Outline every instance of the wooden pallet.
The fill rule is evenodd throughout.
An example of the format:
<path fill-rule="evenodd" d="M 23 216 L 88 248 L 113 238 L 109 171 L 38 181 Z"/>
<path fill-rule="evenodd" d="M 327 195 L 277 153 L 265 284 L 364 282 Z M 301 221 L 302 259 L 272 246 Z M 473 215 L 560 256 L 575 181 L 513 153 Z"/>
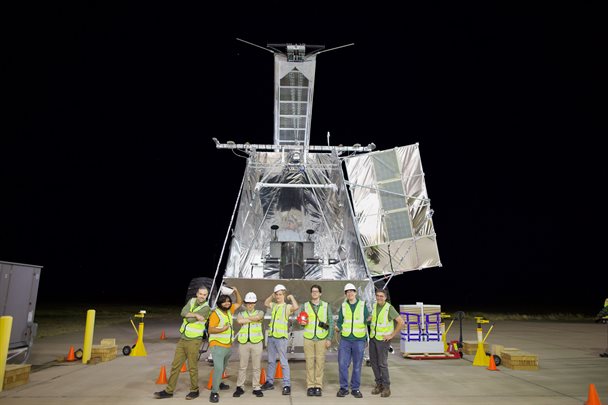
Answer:
<path fill-rule="evenodd" d="M 539 362 L 538 355 L 521 351 L 503 351 L 501 359 L 502 359 L 502 365 L 510 369 L 517 370 L 525 370 L 534 371 L 539 369 Z"/>
<path fill-rule="evenodd" d="M 403 357 L 416 360 L 431 360 L 452 359 L 456 359 L 461 358 L 453 353 L 446 352 L 444 353 L 403 353 Z"/>
<path fill-rule="evenodd" d="M 91 351 L 91 360 L 98 359 L 102 362 L 110 361 L 117 357 L 117 346 L 115 345 L 109 346 L 111 345 L 93 345 Z"/>
<path fill-rule="evenodd" d="M 31 364 L 6 364 L 4 380 L 3 385 L 3 390 L 11 389 L 24 384 L 28 383 L 31 369 Z"/>
<path fill-rule="evenodd" d="M 474 355 L 477 353 L 478 343 L 477 341 L 463 341 L 463 346 L 462 350 L 464 354 L 470 355 Z M 489 344 L 484 342 L 483 346 L 484 348 L 484 352 L 488 352 L 489 348 Z"/>

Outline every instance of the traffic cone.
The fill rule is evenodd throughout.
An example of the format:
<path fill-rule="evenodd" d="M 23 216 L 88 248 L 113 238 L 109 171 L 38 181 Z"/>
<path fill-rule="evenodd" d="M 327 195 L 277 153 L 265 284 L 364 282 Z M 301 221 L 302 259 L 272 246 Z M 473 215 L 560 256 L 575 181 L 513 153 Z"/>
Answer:
<path fill-rule="evenodd" d="M 66 361 L 75 361 L 76 359 L 74 352 L 74 347 L 72 346 L 70 346 L 69 352 L 66 358 Z"/>
<path fill-rule="evenodd" d="M 589 386 L 588 399 L 585 403 L 585 405 L 601 405 L 601 403 L 594 384 L 590 384 Z"/>
<path fill-rule="evenodd" d="M 274 379 L 281 379 L 283 378 L 283 374 L 281 364 L 279 360 L 277 363 L 275 375 Z"/>
<path fill-rule="evenodd" d="M 212 389 L 213 372 L 213 370 L 212 369 L 211 372 L 210 371 L 207 387 L 207 389 L 210 390 Z"/>
<path fill-rule="evenodd" d="M 166 338 L 165 332 L 163 329 L 160 337 L 160 340 L 165 340 Z"/>
<path fill-rule="evenodd" d="M 188 370 L 186 364 L 186 362 L 184 362 L 180 371 L 180 372 L 184 373 L 182 372 L 187 372 Z"/>
<path fill-rule="evenodd" d="M 495 356 L 491 355 L 489 357 L 489 366 L 487 369 L 487 370 L 494 371 L 499 371 L 496 366 L 495 362 L 494 357 Z"/>
<path fill-rule="evenodd" d="M 230 377 L 226 372 L 225 370 L 222 375 L 222 379 L 225 379 Z"/>
<path fill-rule="evenodd" d="M 260 375 L 260 379 L 259 383 L 262 385 L 266 383 L 266 372 L 265 368 L 262 368 L 261 371 Z"/>
<path fill-rule="evenodd" d="M 160 373 L 158 378 L 156 382 L 156 384 L 167 384 L 167 381 L 166 370 L 165 366 L 161 366 Z"/>

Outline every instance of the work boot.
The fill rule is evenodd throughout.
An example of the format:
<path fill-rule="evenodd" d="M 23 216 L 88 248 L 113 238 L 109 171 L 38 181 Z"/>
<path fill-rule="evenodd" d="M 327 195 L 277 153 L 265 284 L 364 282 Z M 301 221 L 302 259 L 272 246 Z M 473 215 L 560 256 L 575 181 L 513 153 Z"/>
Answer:
<path fill-rule="evenodd" d="M 362 398 L 363 396 L 360 390 L 351 390 L 351 394 L 356 398 Z"/>
<path fill-rule="evenodd" d="M 315 388 L 308 388 L 307 391 L 307 396 L 314 396 L 315 394 Z"/>
<path fill-rule="evenodd" d="M 385 386 L 382 391 L 380 395 L 382 396 L 380 397 L 389 397 L 391 395 L 390 386 Z"/>
<path fill-rule="evenodd" d="M 376 385 L 372 391 L 371 394 L 373 395 L 377 395 L 381 393 L 383 389 L 383 388 L 382 384 L 376 384 Z"/>
<path fill-rule="evenodd" d="M 290 395 L 291 393 L 291 391 L 290 386 L 286 386 L 282 388 L 282 395 Z"/>
<path fill-rule="evenodd" d="M 215 403 L 219 402 L 219 394 L 217 393 L 211 393 L 209 399 L 210 402 Z"/>
<path fill-rule="evenodd" d="M 338 392 L 337 393 L 337 397 L 345 397 L 350 392 L 346 389 L 340 388 Z"/>
<path fill-rule="evenodd" d="M 237 386 L 237 387 L 234 393 L 233 392 L 233 397 L 240 397 L 243 393 L 244 395 L 244 391 L 241 387 Z"/>
<path fill-rule="evenodd" d="M 171 398 L 173 397 L 173 393 L 169 393 L 165 390 L 162 391 L 154 393 L 154 397 L 157 399 Z"/>
<path fill-rule="evenodd" d="M 314 396 L 322 396 L 322 389 L 320 387 L 316 387 L 315 389 L 314 387 Z"/>
<path fill-rule="evenodd" d="M 199 390 L 195 390 L 197 391 L 192 391 L 184 398 L 187 400 L 191 400 L 199 397 Z"/>
<path fill-rule="evenodd" d="M 256 397 L 263 397 L 264 395 L 262 391 L 263 390 L 253 390 L 252 394 L 253 393 Z"/>
<path fill-rule="evenodd" d="M 229 385 L 222 382 L 221 382 L 219 386 L 219 389 L 222 390 L 227 390 L 231 387 Z"/>
<path fill-rule="evenodd" d="M 261 390 L 274 390 L 274 385 L 271 383 L 267 381 L 261 386 Z"/>

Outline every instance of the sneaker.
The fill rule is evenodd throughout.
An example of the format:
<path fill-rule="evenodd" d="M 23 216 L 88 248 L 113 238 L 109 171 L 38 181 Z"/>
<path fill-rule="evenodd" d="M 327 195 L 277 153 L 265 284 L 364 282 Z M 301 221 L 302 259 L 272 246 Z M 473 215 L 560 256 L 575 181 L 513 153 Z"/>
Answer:
<path fill-rule="evenodd" d="M 315 394 L 315 388 L 308 388 L 307 391 L 307 396 L 314 396 Z"/>
<path fill-rule="evenodd" d="M 157 392 L 154 393 L 154 397 L 157 399 L 172 398 L 174 394 L 170 393 L 169 393 L 164 390 L 163 391 Z"/>
<path fill-rule="evenodd" d="M 349 393 L 347 389 L 340 388 L 338 392 L 337 393 L 337 397 L 345 397 Z"/>
<path fill-rule="evenodd" d="M 262 391 L 263 390 L 253 390 L 253 394 L 257 397 L 263 397 L 264 395 Z"/>
<path fill-rule="evenodd" d="M 351 390 L 351 394 L 356 398 L 362 398 L 363 396 L 360 390 L 356 389 L 358 390 Z"/>
<path fill-rule="evenodd" d="M 266 390 L 274 390 L 274 384 L 267 381 L 261 386 L 261 390 L 265 391 Z"/>
<path fill-rule="evenodd" d="M 244 391 L 241 387 L 237 386 L 237 387 L 234 393 L 233 392 L 233 397 L 240 397 L 243 393 L 244 395 Z"/>
<path fill-rule="evenodd" d="M 382 384 L 376 384 L 376 385 L 372 391 L 371 394 L 373 395 L 377 395 L 381 393 L 383 388 Z"/>
<path fill-rule="evenodd" d="M 219 386 L 219 389 L 222 390 L 227 390 L 231 387 L 229 385 L 222 382 L 221 382 Z"/>
<path fill-rule="evenodd" d="M 192 391 L 184 398 L 187 400 L 191 400 L 199 397 L 199 390 L 195 390 L 197 391 Z"/>
<path fill-rule="evenodd" d="M 314 387 L 314 396 L 322 396 L 322 389 L 320 387 L 316 387 L 315 389 Z"/>
<path fill-rule="evenodd" d="M 282 395 L 290 395 L 291 393 L 291 391 L 290 386 L 286 386 L 282 388 Z"/>
<path fill-rule="evenodd" d="M 209 400 L 210 402 L 215 403 L 219 402 L 219 394 L 217 393 L 213 393 L 213 391 L 210 395 Z"/>
<path fill-rule="evenodd" d="M 381 397 L 389 397 L 391 394 L 390 387 L 384 387 L 381 393 Z"/>

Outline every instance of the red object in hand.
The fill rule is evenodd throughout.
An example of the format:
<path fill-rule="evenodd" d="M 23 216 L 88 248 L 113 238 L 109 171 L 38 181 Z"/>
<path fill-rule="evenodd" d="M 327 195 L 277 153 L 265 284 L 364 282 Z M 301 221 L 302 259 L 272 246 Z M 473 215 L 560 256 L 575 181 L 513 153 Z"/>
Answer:
<path fill-rule="evenodd" d="M 308 324 L 308 314 L 304 311 L 302 311 L 297 317 L 297 321 L 300 325 L 304 326 Z"/>

